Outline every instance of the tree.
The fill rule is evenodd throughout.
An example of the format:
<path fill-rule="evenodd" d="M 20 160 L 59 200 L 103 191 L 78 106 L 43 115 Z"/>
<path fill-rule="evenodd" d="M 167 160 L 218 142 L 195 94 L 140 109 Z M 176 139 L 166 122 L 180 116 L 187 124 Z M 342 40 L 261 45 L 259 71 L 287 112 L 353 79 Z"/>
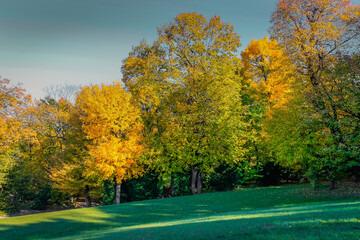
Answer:
<path fill-rule="evenodd" d="M 196 13 L 184 13 L 177 16 L 172 23 L 158 28 L 159 39 L 151 47 L 143 44 L 134 50 L 126 60 L 123 69 L 125 83 L 137 98 L 143 108 L 145 118 L 149 117 L 148 113 L 156 113 L 151 116 L 162 116 L 156 119 L 148 118 L 149 123 L 156 123 L 152 129 L 156 137 L 154 149 L 157 154 L 155 160 L 160 168 L 169 168 L 171 173 L 191 170 L 192 174 L 191 188 L 193 194 L 202 192 L 201 173 L 207 174 L 222 162 L 233 163 L 241 159 L 246 151 L 244 145 L 252 133 L 249 129 L 246 113 L 249 108 L 242 103 L 243 89 L 248 86 L 240 76 L 239 71 L 240 62 L 236 55 L 237 48 L 240 46 L 239 37 L 233 30 L 232 26 L 221 21 L 220 17 L 215 16 L 208 21 L 204 16 Z M 143 99 L 151 99 L 146 104 Z"/>
<path fill-rule="evenodd" d="M 18 165 L 11 174 L 12 178 L 11 180 L 13 184 L 9 186 L 9 191 L 12 186 L 14 192 L 17 192 L 17 198 L 25 205 L 24 203 L 33 201 L 32 208 L 45 208 L 55 191 L 52 187 L 50 176 L 52 168 L 65 161 L 64 155 L 65 146 L 69 130 L 68 117 L 71 105 L 64 100 L 56 101 L 53 99 L 47 98 L 35 102 L 24 111 L 24 117 L 22 121 L 34 134 L 27 137 L 23 136 L 23 138 L 18 145 Z M 21 182 L 29 184 L 29 186 L 24 187 L 20 185 Z M 20 190 L 24 188 L 28 191 Z"/>
<path fill-rule="evenodd" d="M 144 140 L 146 141 L 144 154 L 143 158 L 150 169 L 150 171 L 155 170 L 164 184 L 165 193 L 166 188 L 173 189 L 173 181 L 174 175 L 182 171 L 183 169 L 176 160 L 176 154 L 169 141 L 169 132 L 172 128 L 170 119 L 171 115 L 168 109 L 167 99 L 169 98 L 170 90 L 174 84 L 169 79 L 168 65 L 164 57 L 165 53 L 156 42 L 151 46 L 142 40 L 139 46 L 134 47 L 127 58 L 123 62 L 122 70 L 123 76 L 122 80 L 125 86 L 131 93 L 133 98 L 141 109 L 142 122 L 144 123 Z M 173 190 L 170 190 L 172 196 Z"/>
<path fill-rule="evenodd" d="M 51 179 L 54 187 L 62 191 L 71 195 L 73 200 L 73 196 L 84 196 L 86 206 L 90 208 L 92 198 L 100 199 L 103 181 L 98 169 L 94 166 L 94 162 L 88 151 L 87 146 L 91 141 L 86 138 L 86 134 L 83 132 L 82 123 L 80 119 L 80 112 L 78 108 L 74 106 L 69 102 L 60 99 L 60 103 L 67 103 L 66 113 L 66 131 L 62 139 L 66 140 L 62 144 L 61 151 L 56 152 L 54 157 L 58 160 L 54 163 L 53 163 L 49 170 Z M 58 124 L 58 129 L 61 129 L 61 124 Z"/>
<path fill-rule="evenodd" d="M 118 82 L 115 82 L 111 85 L 107 86 L 103 84 L 100 86 L 83 87 L 77 98 L 76 103 L 80 111 L 83 130 L 91 141 L 89 145 L 89 153 L 94 157 L 96 165 L 105 180 L 115 177 L 117 183 L 116 203 L 120 203 L 120 187 L 121 182 L 130 178 L 138 176 L 142 174 L 142 169 L 138 163 L 138 159 L 144 147 L 141 145 L 143 125 L 140 120 L 140 111 L 133 103 L 131 99 L 131 95 L 124 90 Z"/>
<path fill-rule="evenodd" d="M 24 112 L 28 105 L 31 101 L 31 96 L 25 94 L 25 89 L 21 88 L 21 86 L 12 87 L 8 84 L 10 84 L 10 80 L 4 79 L 0 77 L 0 139 L 0 146 L 3 148 L 7 147 L 11 144 L 22 138 L 23 136 L 26 137 L 26 134 L 30 134 L 27 128 L 26 129 L 25 121 L 22 121 L 24 117 Z"/>
<path fill-rule="evenodd" d="M 26 118 L 25 112 L 31 101 L 31 96 L 26 94 L 24 89 L 20 85 L 13 87 L 10 84 L 10 80 L 0 77 L 0 161 L 0 191 L 2 192 L 7 182 L 7 176 L 9 172 L 19 161 L 19 144 L 20 142 L 33 136 L 33 132 L 28 128 Z"/>
<path fill-rule="evenodd" d="M 330 188 L 334 187 L 335 170 L 337 165 L 336 162 L 339 162 L 337 150 L 342 148 L 345 143 L 344 139 L 344 135 L 340 127 L 340 120 L 339 109 L 329 93 L 328 71 L 335 65 L 336 61 L 335 52 L 340 51 L 349 50 L 358 41 L 360 34 L 359 27 L 360 7 L 352 5 L 349 0 L 282 0 L 277 3 L 277 8 L 272 16 L 272 26 L 270 30 L 272 37 L 276 39 L 286 50 L 296 67 L 303 76 L 302 81 L 303 91 L 311 102 L 312 106 L 316 109 L 317 114 L 323 125 L 322 134 L 326 137 L 327 141 L 324 151 L 325 155 L 321 156 L 322 159 L 328 159 L 326 163 L 327 167 L 326 173 L 330 180 Z"/>
<path fill-rule="evenodd" d="M 292 90 L 291 88 L 295 80 L 296 73 L 294 67 L 280 45 L 273 39 L 270 40 L 266 37 L 259 40 L 252 40 L 251 42 L 241 54 L 243 63 L 244 77 L 251 79 L 251 84 L 254 89 L 252 93 L 256 103 L 265 107 L 266 114 L 270 117 L 273 110 L 285 106 L 291 97 Z"/>
<path fill-rule="evenodd" d="M 253 155 L 258 163 L 263 166 L 265 171 L 268 165 L 277 168 L 280 162 L 276 160 L 272 148 L 268 145 L 269 138 L 275 137 L 269 133 L 269 123 L 277 112 L 281 110 L 287 109 L 289 101 L 293 98 L 294 90 L 294 83 L 296 79 L 296 72 L 295 68 L 281 46 L 273 39 L 269 40 L 268 37 L 258 40 L 252 40 L 251 42 L 241 54 L 242 60 L 242 73 L 245 78 L 250 80 L 251 88 L 249 95 L 250 103 L 253 117 L 252 121 L 254 126 L 258 131 L 258 136 L 257 140 L 252 142 L 254 150 Z M 263 179 L 267 179 L 265 175 Z M 273 162 L 275 162 L 275 167 Z"/>
<path fill-rule="evenodd" d="M 327 72 L 328 85 L 324 86 L 328 95 L 328 99 L 331 100 L 331 104 L 337 109 L 338 119 L 338 126 L 341 131 L 343 144 L 336 146 L 333 150 L 337 155 L 340 160 L 340 164 L 336 167 L 341 171 L 349 173 L 354 175 L 356 181 L 360 181 L 360 161 L 359 157 L 360 135 L 360 115 L 359 111 L 360 107 L 360 58 L 359 52 L 350 54 L 337 54 L 337 62 L 334 68 Z"/>
<path fill-rule="evenodd" d="M 50 98 L 55 100 L 58 101 L 61 99 L 74 103 L 76 98 L 76 96 L 80 90 L 80 86 L 69 84 L 65 84 L 63 85 L 51 85 L 50 87 L 46 87 L 44 90 L 46 97 L 46 98 Z"/>

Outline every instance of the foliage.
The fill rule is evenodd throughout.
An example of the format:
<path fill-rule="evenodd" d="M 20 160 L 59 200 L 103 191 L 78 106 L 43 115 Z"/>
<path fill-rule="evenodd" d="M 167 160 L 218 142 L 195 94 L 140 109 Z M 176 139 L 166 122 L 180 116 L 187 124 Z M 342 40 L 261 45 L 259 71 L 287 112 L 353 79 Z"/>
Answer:
<path fill-rule="evenodd" d="M 134 176 L 138 176 L 142 174 L 142 170 L 137 161 L 137 157 L 141 154 L 143 148 L 140 142 L 142 138 L 142 130 L 143 126 L 140 120 L 140 110 L 132 103 L 130 94 L 124 91 L 119 83 L 115 82 L 111 85 L 107 86 L 103 84 L 100 88 L 99 86 L 84 87 L 77 98 L 76 103 L 79 108 L 83 131 L 86 133 L 91 142 L 88 146 L 90 155 L 94 157 L 96 166 L 102 174 L 105 179 L 109 179 L 115 176 L 118 183 L 128 179 Z"/>
<path fill-rule="evenodd" d="M 175 85 L 170 97 L 168 104 L 173 117 L 172 124 L 175 131 L 171 134 L 175 138 L 174 144 L 178 152 L 178 157 L 183 164 L 196 167 L 205 173 L 223 161 L 228 162 L 238 161 L 246 150 L 242 146 L 248 140 L 245 131 L 247 127 L 243 117 L 246 107 L 242 105 L 241 96 L 243 85 L 242 80 L 237 73 L 239 62 L 235 55 L 237 48 L 240 44 L 238 35 L 234 33 L 231 25 L 223 23 L 220 18 L 215 16 L 208 21 L 201 15 L 194 13 L 185 13 L 177 16 L 174 22 L 159 29 L 159 42 L 165 51 L 171 77 Z"/>
<path fill-rule="evenodd" d="M 278 134 L 270 131 L 274 130 L 269 126 L 272 122 L 276 123 L 279 119 L 273 119 L 274 116 L 278 116 L 277 113 L 283 110 L 288 111 L 289 103 L 294 97 L 295 90 L 294 86 L 297 75 L 296 70 L 283 49 L 274 39 L 269 40 L 267 36 L 263 39 L 257 40 L 253 40 L 241 54 L 243 63 L 242 69 L 242 73 L 244 77 L 251 80 L 251 86 L 249 94 L 249 100 L 251 105 L 252 117 L 252 123 L 257 132 L 257 141 L 252 142 L 254 150 L 252 155 L 257 163 L 262 166 L 262 170 L 258 173 L 263 176 L 260 181 L 264 185 L 279 185 L 281 176 L 281 168 L 278 166 L 279 162 L 275 159 L 277 154 L 273 152 L 277 146 L 270 146 L 269 141 L 273 138 L 278 136 Z"/>
<path fill-rule="evenodd" d="M 270 117 L 273 110 L 284 106 L 289 100 L 292 93 L 292 85 L 295 80 L 295 69 L 282 48 L 274 39 L 269 40 L 267 36 L 263 39 L 259 40 L 252 40 L 250 44 L 246 47 L 245 51 L 241 53 L 243 65 L 244 76 L 252 80 L 251 84 L 254 89 L 253 96 L 256 103 L 266 108 L 266 114 Z"/>
<path fill-rule="evenodd" d="M 6 175 L 16 163 L 13 157 L 18 155 L 18 144 L 21 140 L 26 139 L 34 134 L 27 127 L 27 120 L 23 113 L 31 101 L 31 96 L 25 94 L 25 90 L 20 85 L 14 87 L 10 86 L 10 80 L 0 77 L 0 161 L 0 189 L 2 189 L 7 180 L 6 179 Z"/>
<path fill-rule="evenodd" d="M 303 105 L 312 108 L 304 114 L 308 115 L 304 119 L 313 121 L 312 126 L 316 123 L 316 128 L 308 129 L 299 134 L 313 136 L 312 155 L 313 160 L 308 161 L 308 167 L 312 168 L 311 172 L 318 170 L 320 175 L 325 175 L 330 179 L 343 178 L 343 168 L 344 156 L 348 154 L 346 149 L 352 149 L 351 144 L 346 142 L 347 135 L 345 131 L 346 127 L 342 126 L 344 118 L 343 109 L 349 108 L 355 102 L 351 103 L 333 94 L 344 89 L 344 85 L 335 74 L 329 74 L 337 63 L 336 52 L 352 51 L 352 44 L 356 44 L 360 35 L 358 27 L 360 12 L 360 7 L 352 5 L 350 1 L 344 0 L 326 0 L 314 1 L 292 0 L 280 0 L 272 17 L 272 26 L 270 30 L 272 36 L 282 45 L 301 74 L 297 81 L 297 86 L 301 87 L 299 93 L 303 94 Z M 341 96 L 347 96 L 342 91 Z"/>
<path fill-rule="evenodd" d="M 101 196 L 103 182 L 100 173 L 95 167 L 87 148 L 88 141 L 82 129 L 82 126 L 78 109 L 72 106 L 70 106 L 68 114 L 68 130 L 64 144 L 65 149 L 60 153 L 58 154 L 58 158 L 62 160 L 53 166 L 50 171 L 51 172 L 50 177 L 54 185 L 54 187 L 73 196 L 84 196 L 88 195 L 93 198 L 100 200 Z"/>
<path fill-rule="evenodd" d="M 339 50 L 347 47 L 351 44 L 356 42 L 359 36 L 359 32 L 357 28 L 360 14 L 359 6 L 352 5 L 349 0 L 312 0 L 308 1 L 302 0 L 279 0 L 277 7 L 272 16 L 272 26 L 270 30 L 272 36 L 290 52 L 290 56 L 294 61 L 299 69 L 306 73 L 311 77 L 311 74 L 322 74 L 322 69 L 332 66 L 333 56 L 332 54 Z M 321 83 L 311 82 L 316 85 Z"/>
<path fill-rule="evenodd" d="M 111 181 L 107 180 L 106 179 L 103 183 L 102 203 L 102 205 L 112 205 L 114 203 L 115 199 L 115 183 Z"/>
<path fill-rule="evenodd" d="M 11 87 L 9 79 L 0 79 L 0 209 L 13 212 L 22 209 L 43 209 L 54 204 L 63 205 L 69 196 L 84 198 L 87 206 L 91 206 L 91 198 L 106 205 L 119 200 L 119 187 L 122 182 L 122 198 L 124 202 L 201 193 L 203 188 L 207 191 L 230 190 L 254 181 L 266 185 L 277 185 L 283 180 L 307 179 L 316 188 L 322 179 L 327 178 L 332 189 L 336 180 L 353 176 L 360 181 L 360 59 L 358 49 L 360 33 L 359 27 L 360 6 L 351 4 L 350 0 L 279 0 L 271 20 L 270 37 L 252 41 L 239 56 L 240 38 L 231 24 L 224 23 L 218 15 L 208 19 L 197 13 L 181 13 L 171 22 L 158 28 L 158 37 L 152 45 L 143 41 L 132 49 L 122 66 L 122 83 L 84 86 L 78 93 L 76 86 L 69 85 L 47 88 L 49 96 L 33 102 L 20 85 Z"/>
<path fill-rule="evenodd" d="M 145 124 L 149 149 L 149 165 L 161 173 L 162 180 L 165 184 L 170 177 L 187 171 L 191 168 L 204 173 L 208 173 L 222 162 L 231 163 L 241 161 L 248 150 L 243 146 L 253 135 L 246 115 L 249 108 L 242 103 L 243 89 L 249 87 L 239 75 L 240 62 L 236 55 L 237 48 L 240 46 L 239 37 L 233 30 L 232 26 L 221 21 L 220 17 L 215 16 L 208 21 L 204 16 L 196 13 L 185 13 L 177 16 L 172 23 L 163 26 L 158 29 L 159 37 L 152 47 L 143 42 L 131 52 L 129 56 L 124 62 L 123 68 L 124 82 L 142 108 L 142 116 Z"/>

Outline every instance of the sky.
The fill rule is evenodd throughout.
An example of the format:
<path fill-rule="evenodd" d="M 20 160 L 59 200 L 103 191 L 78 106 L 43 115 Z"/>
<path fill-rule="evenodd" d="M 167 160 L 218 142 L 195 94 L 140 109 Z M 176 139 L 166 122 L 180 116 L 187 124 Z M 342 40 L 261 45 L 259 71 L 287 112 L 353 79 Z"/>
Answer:
<path fill-rule="evenodd" d="M 44 97 L 44 88 L 57 85 L 72 84 L 85 86 L 91 84 L 110 83 L 116 80 L 121 81 L 121 72 L 122 60 L 127 57 L 133 46 L 137 45 L 143 40 L 151 44 L 157 37 L 157 27 L 170 23 L 179 14 L 185 12 L 196 12 L 202 14 L 208 19 L 215 15 L 220 16 L 224 22 L 233 24 L 235 30 L 241 37 L 242 49 L 253 39 L 260 39 L 266 36 L 270 23 L 270 17 L 276 6 L 276 0 L 110 0 L 0 0 L 0 76 L 9 79 L 13 84 L 22 83 L 27 92 L 37 99 Z M 359 4 L 360 0 L 353 0 L 353 3 Z"/>

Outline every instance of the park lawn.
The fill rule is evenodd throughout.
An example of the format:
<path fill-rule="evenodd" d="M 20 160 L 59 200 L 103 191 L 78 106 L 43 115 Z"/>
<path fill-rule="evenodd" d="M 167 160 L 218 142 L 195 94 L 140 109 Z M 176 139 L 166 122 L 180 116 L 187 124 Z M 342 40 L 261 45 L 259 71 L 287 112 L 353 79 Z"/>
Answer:
<path fill-rule="evenodd" d="M 226 192 L 207 193 L 200 195 L 142 201 L 115 205 L 53 212 L 0 219 L 0 239 L 360 239 L 360 186 L 354 185 L 352 187 L 342 186 L 331 192 L 323 186 L 315 191 L 308 185 L 295 185 L 290 186 L 248 189 Z"/>

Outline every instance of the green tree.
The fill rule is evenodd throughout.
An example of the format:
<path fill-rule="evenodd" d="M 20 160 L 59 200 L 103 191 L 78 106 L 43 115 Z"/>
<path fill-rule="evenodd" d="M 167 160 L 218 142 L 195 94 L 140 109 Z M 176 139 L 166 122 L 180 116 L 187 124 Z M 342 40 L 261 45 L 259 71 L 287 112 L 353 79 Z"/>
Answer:
<path fill-rule="evenodd" d="M 144 45 L 132 52 L 124 64 L 124 82 L 135 95 L 143 90 L 147 93 L 138 97 L 142 106 L 146 106 L 143 99 L 150 99 L 149 103 L 156 103 L 151 108 L 142 108 L 146 113 L 149 109 L 162 116 L 155 121 L 156 125 L 151 130 L 158 140 L 154 148 L 156 165 L 164 169 L 169 168 L 169 173 L 191 170 L 192 174 L 191 189 L 193 194 L 202 192 L 201 173 L 207 174 L 222 162 L 233 163 L 243 158 L 246 150 L 244 146 L 254 133 L 250 130 L 247 113 L 249 107 L 243 104 L 243 90 L 249 86 L 239 75 L 240 62 L 236 55 L 237 49 L 240 45 L 239 36 L 233 32 L 233 26 L 223 23 L 219 17 L 215 16 L 208 21 L 204 16 L 196 13 L 184 13 L 177 16 L 173 22 L 158 29 L 159 37 L 152 47 Z"/>
<path fill-rule="evenodd" d="M 330 180 L 330 188 L 334 188 L 334 180 L 340 172 L 337 170 L 342 157 L 339 154 L 346 143 L 344 134 L 340 126 L 341 118 L 341 109 L 334 103 L 335 99 L 331 95 L 329 91 L 332 86 L 329 80 L 329 72 L 337 62 L 335 53 L 339 51 L 344 51 L 350 47 L 358 41 L 360 34 L 358 26 L 359 22 L 360 10 L 359 6 L 353 6 L 349 0 L 313 0 L 309 1 L 301 0 L 282 0 L 278 2 L 277 7 L 272 16 L 272 26 L 270 30 L 272 37 L 276 39 L 284 48 L 302 76 L 297 80 L 301 80 L 302 91 L 305 95 L 304 99 L 308 99 L 315 110 L 317 116 L 316 121 L 323 127 L 315 133 L 320 135 L 319 139 L 326 139 L 319 144 L 323 148 L 317 152 L 322 153 L 318 156 L 319 162 L 323 162 L 323 170 Z"/>

